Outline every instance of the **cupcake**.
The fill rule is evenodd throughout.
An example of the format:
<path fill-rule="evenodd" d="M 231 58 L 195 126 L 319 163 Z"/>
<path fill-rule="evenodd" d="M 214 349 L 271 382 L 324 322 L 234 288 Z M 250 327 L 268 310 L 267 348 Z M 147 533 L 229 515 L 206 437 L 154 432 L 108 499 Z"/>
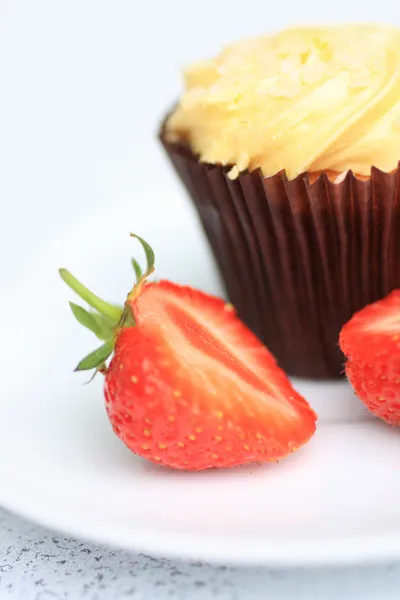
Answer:
<path fill-rule="evenodd" d="M 228 295 L 243 320 L 273 352 L 281 366 L 291 375 L 313 378 L 337 378 L 343 373 L 343 357 L 338 346 L 338 332 L 355 311 L 400 287 L 400 185 L 398 163 L 400 159 L 400 30 L 383 26 L 355 25 L 349 26 L 292 28 L 273 36 L 239 42 L 212 59 L 193 66 L 186 71 L 184 94 L 162 125 L 160 137 L 167 152 L 195 204 L 224 281 Z"/>

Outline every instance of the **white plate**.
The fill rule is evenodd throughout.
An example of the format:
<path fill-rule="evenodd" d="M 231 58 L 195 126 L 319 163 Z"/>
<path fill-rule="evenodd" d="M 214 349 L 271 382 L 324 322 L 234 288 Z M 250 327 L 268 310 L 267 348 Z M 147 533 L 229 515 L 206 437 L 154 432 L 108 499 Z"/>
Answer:
<path fill-rule="evenodd" d="M 113 301 L 122 300 L 132 280 L 129 257 L 140 249 L 127 235 L 130 228 L 152 241 L 157 253 L 157 274 L 221 294 L 218 278 L 205 242 L 189 203 L 179 195 L 170 198 L 160 193 L 141 198 L 140 207 L 116 206 L 71 230 L 56 234 L 16 275 L 14 289 L 2 290 L 0 363 L 2 367 L 2 392 L 0 402 L 0 504 L 39 523 L 76 535 L 150 553 L 231 562 L 282 566 L 350 563 L 400 558 L 400 433 L 370 418 L 345 382 L 329 383 L 295 382 L 320 415 L 318 433 L 304 449 L 278 464 L 199 473 L 177 473 L 157 468 L 130 453 L 111 431 L 104 409 L 100 376 L 89 386 L 82 385 L 87 377 L 71 373 L 78 359 L 93 347 L 94 339 L 74 322 L 66 301 L 74 297 L 58 277 L 57 268 L 65 265 L 97 292 Z"/>

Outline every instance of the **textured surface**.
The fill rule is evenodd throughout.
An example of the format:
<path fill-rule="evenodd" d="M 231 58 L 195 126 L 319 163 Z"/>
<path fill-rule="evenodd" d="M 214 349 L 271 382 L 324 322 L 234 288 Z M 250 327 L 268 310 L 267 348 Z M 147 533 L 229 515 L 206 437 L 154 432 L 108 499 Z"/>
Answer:
<path fill-rule="evenodd" d="M 139 600 L 243 600 L 337 600 L 340 596 L 350 600 L 397 600 L 400 583 L 400 565 L 390 565 L 367 569 L 298 571 L 271 571 L 259 568 L 255 569 L 232 568 L 151 558 L 63 537 L 26 522 L 0 510 L 0 600 L 120 600 L 132 598 Z"/>

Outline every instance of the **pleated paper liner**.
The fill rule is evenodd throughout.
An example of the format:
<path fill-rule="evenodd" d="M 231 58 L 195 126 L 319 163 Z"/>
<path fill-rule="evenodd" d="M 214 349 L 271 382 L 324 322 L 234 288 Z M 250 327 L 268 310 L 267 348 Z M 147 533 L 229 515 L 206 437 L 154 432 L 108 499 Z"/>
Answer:
<path fill-rule="evenodd" d="M 231 181 L 227 175 L 229 168 L 199 162 L 196 156 L 183 146 L 169 142 L 161 131 L 161 140 L 176 170 L 192 197 L 224 280 L 228 295 L 243 320 L 268 347 L 285 370 L 292 375 L 311 378 L 337 378 L 343 374 L 343 357 L 338 346 L 338 338 L 341 327 L 358 310 L 400 286 L 400 167 L 390 174 L 372 167 L 370 179 L 359 180 L 350 171 L 340 183 L 333 183 L 324 172 L 312 184 L 306 173 L 289 182 L 283 173 L 264 178 L 259 170 L 243 174 Z"/>

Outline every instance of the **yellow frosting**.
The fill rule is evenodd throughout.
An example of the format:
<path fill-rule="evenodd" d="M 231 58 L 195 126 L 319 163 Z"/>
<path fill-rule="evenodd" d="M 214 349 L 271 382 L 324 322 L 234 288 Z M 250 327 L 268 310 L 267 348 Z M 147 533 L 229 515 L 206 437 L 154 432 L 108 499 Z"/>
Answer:
<path fill-rule="evenodd" d="M 265 177 L 284 169 L 290 179 L 305 171 L 331 170 L 340 173 L 351 168 L 356 174 L 368 175 L 372 166 L 388 171 L 393 170 L 400 159 L 400 30 L 383 26 L 349 25 L 345 26 L 292 28 L 274 36 L 240 42 L 227 48 L 216 58 L 192 66 L 185 72 L 185 91 L 178 106 L 167 122 L 167 133 L 170 139 L 186 142 L 202 161 L 234 166 L 230 174 L 233 178 L 242 170 L 261 168 Z"/>

